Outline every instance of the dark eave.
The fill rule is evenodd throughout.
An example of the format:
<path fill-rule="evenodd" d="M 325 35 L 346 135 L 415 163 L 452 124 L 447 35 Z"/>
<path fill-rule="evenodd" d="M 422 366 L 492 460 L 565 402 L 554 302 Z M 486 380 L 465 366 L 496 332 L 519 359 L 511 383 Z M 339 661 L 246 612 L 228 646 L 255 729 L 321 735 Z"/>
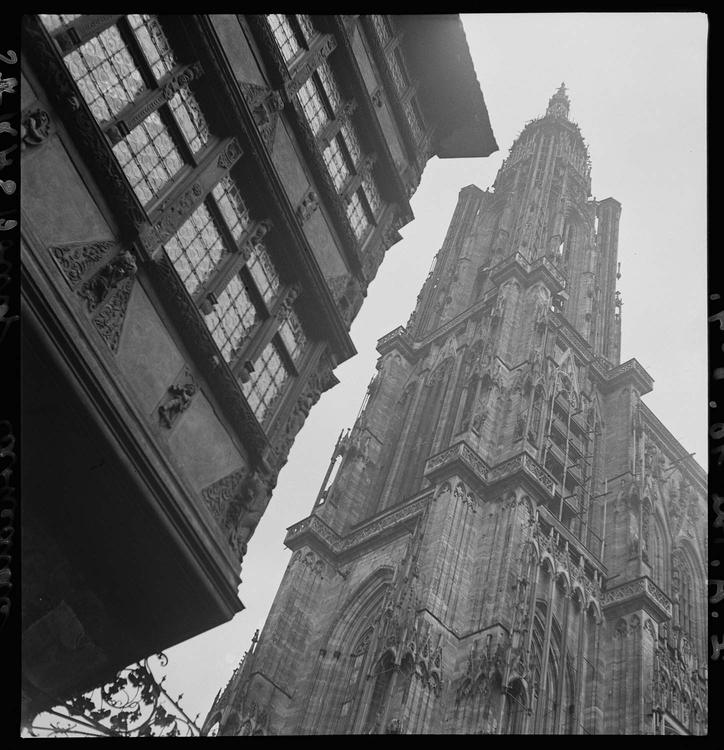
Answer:
<path fill-rule="evenodd" d="M 403 15 L 395 17 L 396 25 L 405 32 L 402 42 L 405 54 L 421 84 L 418 96 L 424 115 L 436 128 L 435 154 L 441 158 L 462 157 L 485 157 L 498 150 L 480 84 L 477 78 L 461 19 L 458 14 L 432 14 L 428 15 Z"/>

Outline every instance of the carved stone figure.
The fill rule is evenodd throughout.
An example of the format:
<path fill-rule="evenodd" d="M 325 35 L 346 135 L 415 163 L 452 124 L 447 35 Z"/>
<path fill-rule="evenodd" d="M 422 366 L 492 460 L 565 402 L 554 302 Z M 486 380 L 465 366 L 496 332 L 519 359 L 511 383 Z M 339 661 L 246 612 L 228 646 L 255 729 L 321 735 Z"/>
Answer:
<path fill-rule="evenodd" d="M 188 408 L 191 402 L 192 397 L 196 391 L 196 385 L 192 383 L 181 385 L 171 385 L 168 390 L 172 398 L 160 406 L 158 411 L 162 423 L 165 427 L 170 428 L 176 417 Z"/>

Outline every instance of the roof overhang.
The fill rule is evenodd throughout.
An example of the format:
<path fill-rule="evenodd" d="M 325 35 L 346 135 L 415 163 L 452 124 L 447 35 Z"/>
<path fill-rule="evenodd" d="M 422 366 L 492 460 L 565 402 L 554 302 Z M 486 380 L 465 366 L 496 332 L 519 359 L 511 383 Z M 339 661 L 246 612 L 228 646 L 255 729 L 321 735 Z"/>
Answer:
<path fill-rule="evenodd" d="M 463 157 L 485 157 L 498 150 L 480 84 L 477 78 L 461 19 L 458 14 L 432 14 L 428 15 L 402 15 L 396 17 L 397 26 L 405 32 L 402 43 L 406 56 L 420 80 L 418 99 L 426 119 L 436 126 L 435 152 L 440 158 Z"/>

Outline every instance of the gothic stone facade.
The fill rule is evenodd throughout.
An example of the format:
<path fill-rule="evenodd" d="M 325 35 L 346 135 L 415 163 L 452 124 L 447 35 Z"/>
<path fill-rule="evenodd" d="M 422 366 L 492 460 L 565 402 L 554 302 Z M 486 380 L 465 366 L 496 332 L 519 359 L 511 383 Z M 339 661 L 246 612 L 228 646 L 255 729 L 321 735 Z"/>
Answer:
<path fill-rule="evenodd" d="M 545 115 L 527 124 L 498 173 L 493 190 L 464 187 L 444 243 L 409 322 L 379 340 L 380 361 L 360 417 L 336 447 L 330 472 L 310 516 L 287 530 L 286 545 L 294 551 L 263 631 L 211 708 L 204 728 L 208 733 L 443 733 L 700 734 L 706 731 L 705 585 L 705 484 L 703 472 L 640 399 L 652 388 L 652 380 L 635 359 L 619 363 L 620 299 L 616 290 L 619 202 L 590 199 L 590 166 L 579 128 L 568 118 L 569 102 L 563 86 L 552 97 Z"/>
<path fill-rule="evenodd" d="M 24 342 L 24 691 L 33 709 L 108 680 L 121 667 L 230 619 L 242 606 L 237 595 L 240 561 L 298 431 L 321 392 L 335 384 L 332 368 L 355 353 L 348 331 L 388 247 L 399 239 L 398 229 L 413 218 L 409 203 L 429 157 L 485 156 L 496 148 L 459 17 L 299 15 L 43 15 L 25 17 L 21 115 Z M 438 72 L 427 53 L 445 62 Z"/>

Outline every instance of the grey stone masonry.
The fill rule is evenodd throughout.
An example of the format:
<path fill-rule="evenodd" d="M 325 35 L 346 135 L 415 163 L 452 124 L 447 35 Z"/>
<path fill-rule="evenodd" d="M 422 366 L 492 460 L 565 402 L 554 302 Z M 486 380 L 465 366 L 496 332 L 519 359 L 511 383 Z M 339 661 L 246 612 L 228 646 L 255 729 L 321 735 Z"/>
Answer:
<path fill-rule="evenodd" d="M 620 311 L 616 290 L 618 201 L 590 199 L 590 162 L 579 128 L 568 117 L 569 101 L 563 85 L 552 97 L 545 115 L 525 125 L 489 192 L 470 185 L 462 189 L 448 233 L 409 322 L 379 339 L 380 360 L 359 418 L 334 449 L 333 466 L 309 516 L 288 529 L 286 544 L 294 552 L 258 644 L 211 711 L 205 727 L 232 734 L 250 711 L 264 710 L 269 733 L 706 734 L 705 478 L 701 469 L 641 401 L 654 382 L 635 359 L 620 364 Z"/>

